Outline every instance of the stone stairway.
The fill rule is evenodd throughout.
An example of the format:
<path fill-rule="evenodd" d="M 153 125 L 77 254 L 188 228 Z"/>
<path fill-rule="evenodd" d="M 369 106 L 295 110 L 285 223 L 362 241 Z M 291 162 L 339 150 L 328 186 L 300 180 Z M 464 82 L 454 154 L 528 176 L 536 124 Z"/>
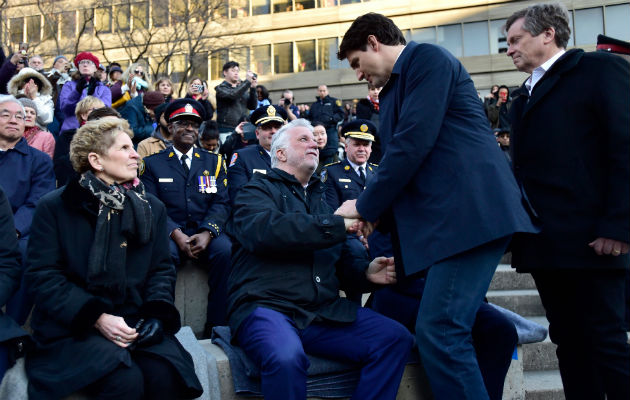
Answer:
<path fill-rule="evenodd" d="M 558 362 L 555 351 L 556 347 L 548 338 L 542 342 L 522 345 L 523 385 L 523 399 L 528 400 L 565 400 L 558 368 Z M 548 322 L 545 317 L 544 309 L 542 305 L 532 277 L 528 274 L 519 274 L 507 264 L 499 264 L 487 294 L 488 301 L 515 312 L 528 319 L 548 327 Z"/>

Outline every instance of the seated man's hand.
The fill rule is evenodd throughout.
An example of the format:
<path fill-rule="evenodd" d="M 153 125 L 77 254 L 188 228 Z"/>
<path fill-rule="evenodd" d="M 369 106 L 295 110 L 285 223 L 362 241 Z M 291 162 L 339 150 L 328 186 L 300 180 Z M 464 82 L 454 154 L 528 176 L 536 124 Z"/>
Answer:
<path fill-rule="evenodd" d="M 394 258 L 392 257 L 389 258 L 385 257 L 377 257 L 370 263 L 368 268 L 366 271 L 366 277 L 370 282 L 378 284 L 391 284 L 396 283 L 396 276 Z"/>
<path fill-rule="evenodd" d="M 189 237 L 188 242 L 193 256 L 196 258 L 198 257 L 199 253 L 206 249 L 212 239 L 211 235 L 209 231 L 204 230 L 204 231 L 198 233 Z"/>
<path fill-rule="evenodd" d="M 344 216 L 344 223 L 346 231 L 346 232 L 351 233 L 357 233 L 359 230 L 361 226 L 361 222 L 359 219 L 351 218 L 345 218 Z"/>
<path fill-rule="evenodd" d="M 629 244 L 619 241 L 613 239 L 603 238 L 600 237 L 595 240 L 588 245 L 593 248 L 597 255 L 610 255 L 617 256 L 629 253 Z"/>
<path fill-rule="evenodd" d="M 339 215 L 345 218 L 356 219 L 361 218 L 361 217 L 356 208 L 356 199 L 351 200 L 347 200 L 335 211 L 334 215 Z"/>
<path fill-rule="evenodd" d="M 171 237 L 175 242 L 180 250 L 184 253 L 190 258 L 195 258 L 191 250 L 191 246 L 189 244 L 190 237 L 184 233 L 179 229 L 177 229 L 172 232 Z"/>
<path fill-rule="evenodd" d="M 135 329 L 129 327 L 122 317 L 117 316 L 105 313 L 102 313 L 96 322 L 94 326 L 103 336 L 121 347 L 125 348 L 137 338 L 138 334 Z"/>
<path fill-rule="evenodd" d="M 361 220 L 359 228 L 359 230 L 362 236 L 366 239 L 371 235 L 378 223 L 378 220 L 376 223 L 372 223 L 367 221 Z"/>

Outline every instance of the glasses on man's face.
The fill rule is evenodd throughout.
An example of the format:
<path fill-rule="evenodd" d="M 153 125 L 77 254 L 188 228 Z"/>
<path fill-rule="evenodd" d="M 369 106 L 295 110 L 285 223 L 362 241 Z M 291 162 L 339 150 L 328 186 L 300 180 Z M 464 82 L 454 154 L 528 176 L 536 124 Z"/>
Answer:
<path fill-rule="evenodd" d="M 176 128 L 188 128 L 189 126 L 193 129 L 198 130 L 200 126 L 200 123 L 195 121 L 185 120 L 182 120 L 173 122 L 173 123 Z"/>
<path fill-rule="evenodd" d="M 14 117 L 16 121 L 21 122 L 19 121 L 24 121 L 24 115 L 21 113 L 17 113 L 13 114 L 5 111 L 0 113 L 0 120 L 8 122 L 9 121 Z"/>
<path fill-rule="evenodd" d="M 90 60 L 81 60 L 79 63 L 79 65 L 94 65 L 94 63 Z"/>

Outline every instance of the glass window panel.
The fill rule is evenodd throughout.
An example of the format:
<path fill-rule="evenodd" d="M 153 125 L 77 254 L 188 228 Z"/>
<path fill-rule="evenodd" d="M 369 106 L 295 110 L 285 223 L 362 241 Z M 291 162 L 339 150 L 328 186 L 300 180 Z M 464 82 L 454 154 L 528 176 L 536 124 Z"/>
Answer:
<path fill-rule="evenodd" d="M 403 36 L 408 43 L 411 39 L 411 31 L 410 29 L 401 30 Z"/>
<path fill-rule="evenodd" d="M 111 31 L 111 8 L 98 8 L 94 10 L 94 22 L 95 30 L 100 33 L 106 33 Z"/>
<path fill-rule="evenodd" d="M 253 46 L 252 49 L 253 56 L 252 69 L 260 75 L 267 75 L 271 73 L 271 50 L 270 45 L 262 45 L 258 46 Z"/>
<path fill-rule="evenodd" d="M 171 57 L 171 80 L 175 85 L 184 83 L 183 81 L 184 77 L 184 73 L 186 69 L 186 56 L 182 54 L 176 54 Z"/>
<path fill-rule="evenodd" d="M 158 27 L 168 26 L 168 14 L 169 16 L 168 0 L 152 0 L 151 6 L 152 22 L 153 26 Z"/>
<path fill-rule="evenodd" d="M 44 16 L 43 23 L 44 24 L 43 29 L 43 40 L 47 40 L 52 39 L 55 37 L 58 30 L 58 14 L 50 14 Z"/>
<path fill-rule="evenodd" d="M 486 21 L 465 23 L 463 27 L 464 31 L 464 56 L 471 56 L 486 55 L 490 53 L 488 39 L 488 22 Z"/>
<path fill-rule="evenodd" d="M 273 0 L 273 12 L 276 13 L 287 12 L 292 11 L 292 0 Z"/>
<path fill-rule="evenodd" d="M 219 50 L 211 53 L 211 80 L 223 79 L 222 67 L 228 60 L 228 54 L 227 50 Z"/>
<path fill-rule="evenodd" d="M 606 6 L 605 10 L 606 20 L 606 35 L 618 39 L 626 41 L 630 41 L 630 4 L 620 4 L 622 5 Z"/>
<path fill-rule="evenodd" d="M 148 29 L 149 25 L 149 6 L 148 2 L 137 3 L 132 5 L 132 9 L 133 25 L 134 29 Z"/>
<path fill-rule="evenodd" d="M 270 0 L 251 0 L 252 2 L 252 15 L 258 15 L 269 14 L 270 12 Z"/>
<path fill-rule="evenodd" d="M 293 73 L 293 49 L 292 43 L 288 43 L 282 43 L 274 44 L 273 56 L 274 58 L 274 71 L 276 74 L 281 73 Z"/>
<path fill-rule="evenodd" d="M 455 57 L 462 57 L 462 33 L 460 24 L 456 24 L 452 25 L 438 26 L 437 29 L 437 44 L 445 48 L 452 53 Z"/>
<path fill-rule="evenodd" d="M 130 28 L 130 16 L 131 12 L 129 4 L 125 4 L 121 5 L 117 5 L 115 8 L 115 27 L 117 31 L 128 31 Z"/>
<path fill-rule="evenodd" d="M 360 0 L 341 0 L 340 3 L 342 5 L 355 3 L 359 3 L 362 1 Z"/>
<path fill-rule="evenodd" d="M 414 28 L 410 35 L 412 40 L 419 43 L 427 43 L 436 44 L 436 27 L 427 27 L 425 28 Z"/>
<path fill-rule="evenodd" d="M 27 27 L 27 42 L 40 42 L 41 20 L 41 15 L 36 15 L 34 16 L 30 16 L 26 17 Z"/>
<path fill-rule="evenodd" d="M 163 56 L 152 56 L 149 61 L 150 70 L 154 78 L 154 82 L 163 76 L 168 76 L 168 60 Z"/>
<path fill-rule="evenodd" d="M 94 9 L 85 9 L 79 11 L 79 36 L 83 34 L 88 34 L 92 32 L 94 25 Z"/>
<path fill-rule="evenodd" d="M 176 0 L 171 3 L 171 23 L 174 24 L 181 23 L 187 21 L 188 13 L 187 6 L 185 1 Z"/>
<path fill-rule="evenodd" d="M 323 8 L 330 7 L 334 7 L 338 5 L 338 4 L 337 0 L 318 0 L 318 7 Z"/>
<path fill-rule="evenodd" d="M 76 15 L 75 11 L 70 11 L 66 12 L 60 13 L 59 18 L 60 23 L 59 26 L 60 35 L 62 39 L 69 39 L 75 37 L 76 27 Z"/>
<path fill-rule="evenodd" d="M 328 38 L 324 39 L 318 39 L 318 70 L 328 70 L 344 68 L 343 62 L 337 59 L 336 54 L 338 50 L 338 38 Z"/>
<path fill-rule="evenodd" d="M 494 54 L 503 53 L 507 52 L 507 43 L 506 36 L 504 32 L 504 27 L 507 20 L 505 19 L 501 19 L 497 20 L 490 20 L 490 30 L 489 34 L 490 40 L 490 54 Z"/>
<path fill-rule="evenodd" d="M 315 8 L 315 0 L 295 0 L 295 7 L 296 11 L 307 9 Z"/>
<path fill-rule="evenodd" d="M 574 46 L 575 44 L 575 29 L 573 19 L 573 12 L 571 11 L 569 11 L 569 27 L 571 31 L 570 37 L 569 39 L 568 46 Z"/>
<path fill-rule="evenodd" d="M 11 18 L 10 23 L 11 41 L 14 43 L 19 43 L 23 41 L 24 25 L 24 20 L 21 16 L 20 18 Z"/>
<path fill-rule="evenodd" d="M 603 15 L 601 6 L 596 8 L 591 8 L 587 9 L 575 10 L 575 40 L 577 45 L 594 44 L 597 42 L 597 35 L 603 33 Z"/>
<path fill-rule="evenodd" d="M 238 18 L 247 17 L 249 14 L 249 0 L 230 0 L 230 12 L 231 18 Z"/>
<path fill-rule="evenodd" d="M 239 69 L 244 72 L 250 69 L 250 56 L 249 47 L 242 47 L 229 50 L 229 60 L 237 62 L 239 65 Z"/>
<path fill-rule="evenodd" d="M 298 71 L 296 72 L 311 71 L 316 70 L 315 53 L 315 40 L 309 40 L 303 41 L 296 42 L 297 51 Z"/>
<path fill-rule="evenodd" d="M 199 77 L 205 81 L 208 79 L 208 52 L 201 52 L 193 55 L 191 61 L 191 69 L 189 77 L 194 77 L 192 76 Z"/>

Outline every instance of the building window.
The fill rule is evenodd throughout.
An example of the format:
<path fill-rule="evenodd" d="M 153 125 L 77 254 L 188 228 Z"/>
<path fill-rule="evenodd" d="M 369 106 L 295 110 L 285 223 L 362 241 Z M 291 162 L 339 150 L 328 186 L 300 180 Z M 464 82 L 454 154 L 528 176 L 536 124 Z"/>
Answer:
<path fill-rule="evenodd" d="M 336 7 L 338 4 L 337 0 L 318 0 L 318 7 L 323 8 L 332 7 Z"/>
<path fill-rule="evenodd" d="M 266 75 L 271 74 L 271 45 L 261 45 L 259 46 L 252 46 L 252 52 L 253 58 L 252 63 L 253 71 L 260 75 Z"/>
<path fill-rule="evenodd" d="M 79 37 L 83 34 L 87 34 L 91 33 L 94 27 L 94 9 L 85 9 L 79 11 Z"/>
<path fill-rule="evenodd" d="M 57 34 L 58 28 L 58 14 L 47 14 L 49 15 L 44 15 L 43 20 L 43 40 L 50 40 L 55 38 Z"/>
<path fill-rule="evenodd" d="M 421 43 L 425 43 L 436 44 L 436 27 L 427 27 L 425 28 L 414 28 L 410 35 L 410 39 L 416 42 Z"/>
<path fill-rule="evenodd" d="M 360 0 L 341 0 L 340 3 L 342 5 L 348 4 L 359 3 L 362 1 Z"/>
<path fill-rule="evenodd" d="M 27 41 L 32 43 L 36 43 L 40 41 L 41 21 L 41 17 L 39 14 L 34 16 L 30 16 L 26 17 L 27 27 Z"/>
<path fill-rule="evenodd" d="M 295 9 L 296 11 L 315 8 L 315 0 L 295 0 Z"/>
<path fill-rule="evenodd" d="M 229 60 L 237 62 L 239 65 L 239 71 L 245 72 L 250 69 L 250 54 L 249 47 L 240 47 L 238 48 L 234 48 L 229 50 Z"/>
<path fill-rule="evenodd" d="M 152 25 L 155 27 L 163 27 L 168 25 L 169 9 L 169 4 L 168 0 L 152 0 L 151 5 L 151 13 Z"/>
<path fill-rule="evenodd" d="M 131 9 L 129 3 L 124 5 L 119 5 L 115 6 L 115 27 L 116 31 L 129 31 L 130 27 L 130 21 Z"/>
<path fill-rule="evenodd" d="M 337 59 L 336 55 L 338 48 L 338 38 L 327 38 L 323 39 L 318 39 L 318 70 L 328 70 L 344 68 L 343 62 Z"/>
<path fill-rule="evenodd" d="M 211 80 L 216 80 L 224 78 L 222 69 L 224 64 L 228 61 L 228 54 L 227 50 L 219 50 L 212 52 L 210 62 L 211 60 Z"/>
<path fill-rule="evenodd" d="M 19 43 L 24 40 L 23 36 L 24 30 L 24 18 L 20 17 L 21 18 L 10 18 L 10 29 L 11 41 L 14 43 Z"/>
<path fill-rule="evenodd" d="M 107 33 L 111 32 L 111 8 L 96 8 L 94 11 L 94 24 L 96 32 L 101 33 Z"/>
<path fill-rule="evenodd" d="M 596 8 L 592 8 L 577 10 L 575 10 L 574 22 L 575 30 L 575 41 L 576 45 L 595 44 L 597 40 L 597 35 L 603 32 L 603 15 L 601 6 Z"/>
<path fill-rule="evenodd" d="M 480 22 L 464 23 L 463 28 L 464 56 L 473 56 L 486 55 L 490 53 L 488 39 L 489 38 L 488 25 L 487 21 Z"/>
<path fill-rule="evenodd" d="M 174 85 L 185 85 L 187 83 L 183 81 L 186 69 L 187 63 L 186 56 L 183 54 L 176 54 L 171 57 L 171 69 L 170 78 Z"/>
<path fill-rule="evenodd" d="M 191 68 L 189 78 L 196 77 L 200 77 L 205 82 L 208 78 L 208 52 L 200 52 L 192 55 L 191 60 Z"/>
<path fill-rule="evenodd" d="M 490 20 L 490 29 L 489 33 L 490 43 L 490 54 L 496 54 L 503 53 L 507 52 L 507 41 L 506 36 L 504 32 L 504 27 L 507 20 L 505 19 L 501 19 L 497 20 Z"/>
<path fill-rule="evenodd" d="M 149 6 L 148 2 L 137 3 L 132 5 L 133 29 L 148 29 L 149 25 Z"/>
<path fill-rule="evenodd" d="M 315 40 L 308 40 L 306 41 L 302 41 L 296 42 L 297 56 L 297 72 L 312 71 L 316 70 L 315 47 Z"/>
<path fill-rule="evenodd" d="M 290 73 L 294 72 L 293 67 L 293 54 L 292 43 L 291 42 L 287 43 L 282 43 L 274 44 L 273 49 L 274 71 L 275 74 L 284 73 Z"/>
<path fill-rule="evenodd" d="M 249 16 L 249 0 L 230 0 L 230 18 L 241 18 Z"/>
<path fill-rule="evenodd" d="M 63 39 L 71 39 L 75 38 L 76 32 L 76 11 L 69 11 L 67 12 L 60 13 L 60 21 L 61 21 L 59 29 L 60 33 L 60 37 Z"/>
<path fill-rule="evenodd" d="M 452 25 L 438 26 L 437 29 L 437 44 L 445 48 L 449 51 L 456 57 L 461 57 L 463 53 L 462 50 L 462 29 L 460 24 L 456 24 Z"/>
<path fill-rule="evenodd" d="M 252 15 L 260 15 L 269 14 L 270 12 L 270 0 L 251 0 L 252 4 Z"/>
<path fill-rule="evenodd" d="M 275 13 L 288 12 L 293 10 L 292 0 L 273 0 L 273 12 Z"/>
<path fill-rule="evenodd" d="M 189 15 L 187 6 L 187 2 L 183 1 L 176 0 L 171 3 L 171 24 L 174 25 L 181 23 L 187 22 L 187 20 L 193 15 Z"/>
<path fill-rule="evenodd" d="M 621 5 L 607 6 L 605 8 L 605 27 L 606 35 L 618 39 L 626 41 L 630 41 L 630 4 L 619 4 Z"/>

